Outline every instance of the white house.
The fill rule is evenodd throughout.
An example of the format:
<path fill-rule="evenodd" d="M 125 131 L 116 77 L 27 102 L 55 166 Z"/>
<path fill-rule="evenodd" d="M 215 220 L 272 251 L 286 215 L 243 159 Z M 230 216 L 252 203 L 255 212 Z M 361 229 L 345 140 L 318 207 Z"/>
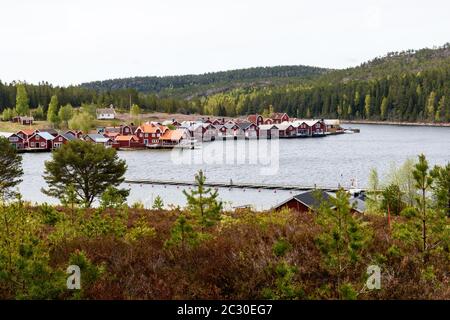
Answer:
<path fill-rule="evenodd" d="M 109 108 L 105 108 L 97 109 L 96 111 L 97 119 L 100 120 L 106 120 L 115 119 L 116 113 L 114 108 L 111 104 Z"/>

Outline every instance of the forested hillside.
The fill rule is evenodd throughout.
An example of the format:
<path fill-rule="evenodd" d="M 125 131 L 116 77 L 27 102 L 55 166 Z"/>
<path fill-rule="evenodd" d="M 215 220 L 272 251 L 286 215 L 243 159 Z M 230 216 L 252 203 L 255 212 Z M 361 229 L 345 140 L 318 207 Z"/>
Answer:
<path fill-rule="evenodd" d="M 108 80 L 85 83 L 80 86 L 99 91 L 108 91 L 120 89 L 127 89 L 131 88 L 144 93 L 157 93 L 161 95 L 176 95 L 180 97 L 188 97 L 196 95 L 207 94 L 210 92 L 225 91 L 231 88 L 263 85 L 272 84 L 283 84 L 294 81 L 299 82 L 302 80 L 311 79 L 329 71 L 326 69 L 301 65 L 299 66 L 287 66 L 261 67 L 208 73 L 197 75 L 165 76 L 166 77 L 139 77 Z"/>
<path fill-rule="evenodd" d="M 113 104 L 119 108 L 128 109 L 130 104 L 138 104 L 143 110 L 153 111 L 208 114 L 222 116 L 233 116 L 254 113 L 267 113 L 272 110 L 287 112 L 292 116 L 301 117 L 338 117 L 344 119 L 441 122 L 450 122 L 450 43 L 438 48 L 392 53 L 374 59 L 357 67 L 340 70 L 331 70 L 301 66 L 291 66 L 247 69 L 196 75 L 165 77 L 145 77 L 103 81 L 68 87 L 54 87 L 46 83 L 25 86 L 28 94 L 30 107 L 35 108 L 42 105 L 45 112 L 52 95 L 57 95 L 60 105 L 70 104 L 76 106 L 86 103 L 102 106 Z M 8 107 L 14 107 L 16 103 L 16 83 L 4 84 L 0 83 L 0 111 Z"/>

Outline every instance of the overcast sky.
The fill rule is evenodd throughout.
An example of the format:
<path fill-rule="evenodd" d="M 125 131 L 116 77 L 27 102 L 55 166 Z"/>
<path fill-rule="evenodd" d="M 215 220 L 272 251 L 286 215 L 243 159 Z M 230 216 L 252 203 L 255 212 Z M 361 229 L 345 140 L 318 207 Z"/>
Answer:
<path fill-rule="evenodd" d="M 350 67 L 391 51 L 438 46 L 450 41 L 450 0 L 394 0 L 342 0 L 338 1 L 312 0 L 235 0 L 121 0 L 0 0 L 0 81 L 20 80 L 35 83 L 44 80 L 57 85 L 77 84 L 82 82 L 122 77 L 153 75 L 170 75 L 208 72 L 258 66 L 291 65 L 299 64 L 335 68 Z"/>

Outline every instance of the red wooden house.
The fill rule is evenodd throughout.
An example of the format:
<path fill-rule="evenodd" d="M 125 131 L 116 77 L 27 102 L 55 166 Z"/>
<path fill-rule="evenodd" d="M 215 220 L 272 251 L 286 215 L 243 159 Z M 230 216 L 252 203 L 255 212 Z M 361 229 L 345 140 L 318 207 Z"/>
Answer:
<path fill-rule="evenodd" d="M 311 128 L 311 135 L 314 136 L 320 136 L 325 135 L 326 129 L 326 125 L 324 121 L 322 120 L 315 120 L 311 121 L 310 124 L 309 124 Z"/>
<path fill-rule="evenodd" d="M 61 147 L 62 145 L 67 143 L 70 141 L 76 140 L 77 139 L 74 135 L 70 134 L 58 134 L 52 141 L 52 149 L 57 149 Z"/>
<path fill-rule="evenodd" d="M 16 134 L 13 134 L 8 137 L 8 139 L 9 141 L 13 147 L 14 148 L 17 150 L 23 150 L 25 147 L 25 140 L 21 137 Z"/>
<path fill-rule="evenodd" d="M 288 122 L 283 122 L 285 123 L 276 124 L 275 126 L 278 128 L 279 132 L 279 137 L 282 138 L 292 137 L 297 136 L 297 131 L 295 127 L 290 123 Z"/>
<path fill-rule="evenodd" d="M 113 147 L 124 148 L 133 148 L 141 146 L 143 146 L 140 142 L 138 137 L 134 135 L 120 135 L 116 137 L 115 136 Z"/>
<path fill-rule="evenodd" d="M 264 118 L 260 115 L 256 114 L 254 115 L 249 115 L 247 118 L 248 121 L 253 123 L 257 125 L 258 126 L 262 124 L 264 124 Z"/>
<path fill-rule="evenodd" d="M 271 117 L 273 121 L 273 123 L 278 124 L 284 122 L 288 122 L 289 120 L 289 116 L 285 113 L 273 113 Z"/>
<path fill-rule="evenodd" d="M 274 209 L 279 210 L 284 208 L 288 208 L 296 212 L 305 213 L 311 212 L 317 210 L 320 205 L 322 201 L 330 201 L 331 195 L 324 191 L 320 190 L 310 190 L 312 191 L 307 191 L 294 196 L 291 198 L 277 205 Z"/>
<path fill-rule="evenodd" d="M 71 135 L 75 137 L 77 139 L 81 139 L 83 135 L 82 131 L 73 130 L 69 130 L 64 133 L 66 135 Z"/>
<path fill-rule="evenodd" d="M 149 145 L 155 144 L 159 144 L 159 139 L 162 134 L 169 129 L 165 126 L 149 123 L 147 123 L 142 125 L 137 128 L 135 134 L 138 138 L 140 143 L 146 146 Z"/>
<path fill-rule="evenodd" d="M 27 149 L 29 150 L 44 151 L 49 151 L 52 149 L 53 145 L 53 141 L 55 137 L 50 134 L 46 132 L 36 132 L 35 134 L 30 137 L 29 136 Z"/>

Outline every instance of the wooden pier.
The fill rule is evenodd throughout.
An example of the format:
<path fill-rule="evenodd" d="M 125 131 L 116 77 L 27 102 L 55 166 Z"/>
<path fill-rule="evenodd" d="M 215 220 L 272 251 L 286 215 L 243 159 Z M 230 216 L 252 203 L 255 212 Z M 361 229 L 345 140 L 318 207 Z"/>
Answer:
<path fill-rule="evenodd" d="M 209 187 L 220 188 L 252 189 L 267 190 L 285 190 L 306 191 L 314 189 L 319 189 L 331 192 L 335 192 L 340 188 L 337 186 L 322 186 L 318 185 L 304 186 L 296 185 L 276 184 L 254 183 L 247 183 L 233 182 L 205 182 L 205 186 Z M 164 185 L 181 186 L 196 186 L 196 181 L 184 181 L 166 180 L 140 179 L 138 180 L 130 179 L 123 182 L 130 184 Z M 365 189 L 362 188 L 352 187 L 353 188 L 342 186 L 345 190 L 356 189 L 364 191 Z"/>

